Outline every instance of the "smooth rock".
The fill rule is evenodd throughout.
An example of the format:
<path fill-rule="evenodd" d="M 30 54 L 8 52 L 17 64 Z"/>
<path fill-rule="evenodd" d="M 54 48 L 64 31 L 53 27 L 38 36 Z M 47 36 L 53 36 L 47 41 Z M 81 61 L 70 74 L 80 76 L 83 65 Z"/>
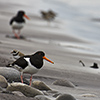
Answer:
<path fill-rule="evenodd" d="M 75 85 L 69 81 L 68 80 L 64 80 L 60 79 L 62 80 L 57 80 L 53 82 L 53 85 L 65 86 L 68 87 L 75 88 Z"/>
<path fill-rule="evenodd" d="M 1 67 L 0 68 L 0 75 L 4 76 L 7 80 L 7 81 L 11 83 L 14 82 L 21 82 L 20 76 L 20 72 L 17 70 L 13 68 Z M 24 77 L 23 81 L 24 79 L 24 83 L 29 84 L 29 80 L 28 82 Z"/>
<path fill-rule="evenodd" d="M 12 94 L 4 93 L 0 93 L 0 100 L 34 100 L 34 99 L 30 97 L 31 98 L 24 96 L 20 96 L 16 94 Z"/>
<path fill-rule="evenodd" d="M 25 96 L 30 97 L 35 97 L 37 95 L 43 95 L 43 93 L 39 90 L 25 84 L 16 82 L 17 83 L 11 83 L 7 88 L 8 91 L 19 91 L 25 95 Z"/>
<path fill-rule="evenodd" d="M 59 95 L 56 99 L 57 100 L 76 100 L 72 95 L 68 94 L 63 94 Z"/>
<path fill-rule="evenodd" d="M 5 88 L 8 86 L 8 83 L 5 77 L 1 75 L 0 76 L 0 87 Z"/>
<path fill-rule="evenodd" d="M 40 81 L 33 81 L 32 83 L 32 87 L 36 88 L 40 90 L 47 90 L 45 91 L 51 90 L 49 86 L 47 86 L 44 82 Z"/>

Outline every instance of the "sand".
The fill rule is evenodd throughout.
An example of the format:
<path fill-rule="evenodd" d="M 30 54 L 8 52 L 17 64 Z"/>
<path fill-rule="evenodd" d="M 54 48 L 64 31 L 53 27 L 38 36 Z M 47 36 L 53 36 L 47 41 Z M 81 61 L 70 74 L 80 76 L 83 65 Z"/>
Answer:
<path fill-rule="evenodd" d="M 82 44 L 90 44 L 89 42 L 82 40 L 73 36 L 67 35 L 63 35 L 61 29 L 58 28 L 60 27 L 55 27 L 49 26 L 46 24 L 41 25 L 37 25 L 36 22 L 42 21 L 42 23 L 44 22 L 40 17 L 35 15 L 31 16 L 32 15 L 29 16 L 31 20 L 26 24 L 22 31 L 22 35 L 27 39 L 23 40 L 19 39 L 7 38 L 6 35 L 14 36 L 9 25 L 9 21 L 10 19 L 14 14 L 7 11 L 7 7 L 6 10 L 0 10 L 0 15 L 1 13 L 0 20 L 0 59 L 4 58 L 7 59 L 11 59 L 11 55 L 10 54 L 11 50 L 15 49 L 19 50 L 25 54 L 32 54 L 37 51 L 40 50 L 44 51 L 46 53 L 46 57 L 47 57 L 53 61 L 54 61 L 54 64 L 51 64 L 45 61 L 44 62 L 44 66 L 38 73 L 33 76 L 33 82 L 35 78 L 36 79 L 44 81 L 47 84 L 52 88 L 55 90 L 59 91 L 61 93 L 65 93 L 73 95 L 77 100 L 99 100 L 100 96 L 99 94 L 100 92 L 100 88 L 99 90 L 100 84 L 100 76 L 99 69 L 93 69 L 89 67 L 95 62 L 97 62 L 99 65 L 99 60 L 100 55 L 92 54 L 93 53 L 78 52 L 78 51 L 77 47 L 74 47 L 74 44 L 72 45 L 63 46 L 58 42 L 57 41 L 67 42 L 78 44 L 79 42 L 82 46 Z M 62 86 L 53 85 L 52 83 L 58 79 L 63 79 L 71 81 L 76 87 L 75 88 L 71 88 Z M 82 60 L 85 64 L 87 66 L 83 67 L 79 62 L 79 60 Z M 0 94 L 0 98 L 3 98 L 4 95 L 7 96 L 8 96 L 8 94 L 4 94 Z M 11 98 L 11 99 L 15 97 L 13 97 L 9 95 L 9 98 Z M 59 35 L 55 33 L 59 31 Z M 19 98 L 16 97 L 16 100 L 19 100 Z M 56 22 L 59 26 L 59 20 L 58 23 L 56 21 L 55 24 Z M 73 47 L 74 48 L 76 49 L 74 51 Z M 20 99 L 22 100 L 24 99 L 22 98 Z M 35 22 L 35 23 L 32 22 L 36 21 Z M 85 50 L 82 48 L 81 48 L 81 49 Z M 6 98 L 7 100 L 8 100 L 8 98 Z M 32 99 L 30 98 L 29 98 L 30 100 Z M 2 8 L 4 7 L 3 5 Z"/>

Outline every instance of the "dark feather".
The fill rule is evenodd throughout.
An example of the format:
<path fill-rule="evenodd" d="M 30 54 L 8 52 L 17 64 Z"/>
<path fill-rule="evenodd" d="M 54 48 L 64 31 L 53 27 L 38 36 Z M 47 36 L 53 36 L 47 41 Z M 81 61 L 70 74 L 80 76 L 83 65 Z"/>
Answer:
<path fill-rule="evenodd" d="M 28 56 L 24 56 L 22 57 L 21 57 L 14 62 L 13 61 L 12 66 L 17 65 L 23 69 L 28 66 L 28 62 L 23 58 L 26 57 L 30 57 Z"/>

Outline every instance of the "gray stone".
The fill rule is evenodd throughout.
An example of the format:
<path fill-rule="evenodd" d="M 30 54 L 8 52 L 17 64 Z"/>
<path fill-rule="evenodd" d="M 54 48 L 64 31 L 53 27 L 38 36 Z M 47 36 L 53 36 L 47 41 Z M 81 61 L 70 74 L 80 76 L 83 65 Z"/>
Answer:
<path fill-rule="evenodd" d="M 8 86 L 8 83 L 5 77 L 1 75 L 0 76 L 0 87 L 5 88 Z"/>
<path fill-rule="evenodd" d="M 57 100 L 76 100 L 72 95 L 68 94 L 63 94 L 59 95 L 56 99 Z"/>
<path fill-rule="evenodd" d="M 68 87 L 75 88 L 75 85 L 69 81 L 68 80 L 64 80 L 60 79 L 62 80 L 57 80 L 53 82 L 53 85 L 65 86 Z"/>
<path fill-rule="evenodd" d="M 25 95 L 25 96 L 30 97 L 35 97 L 37 95 L 43 95 L 43 93 L 39 90 L 25 84 L 16 82 L 17 83 L 11 83 L 7 88 L 8 91 L 19 91 Z"/>
<path fill-rule="evenodd" d="M 43 82 L 41 81 L 35 81 L 33 82 L 32 83 L 32 87 L 36 88 L 40 90 L 47 90 L 45 91 L 51 90 L 49 86 Z"/>
<path fill-rule="evenodd" d="M 4 67 L 0 67 L 0 75 L 4 76 L 7 80 L 7 81 L 11 83 L 14 82 L 21 82 L 20 76 L 20 72 L 17 70 L 13 68 Z M 24 78 L 24 83 L 29 84 L 29 82 L 25 79 Z"/>

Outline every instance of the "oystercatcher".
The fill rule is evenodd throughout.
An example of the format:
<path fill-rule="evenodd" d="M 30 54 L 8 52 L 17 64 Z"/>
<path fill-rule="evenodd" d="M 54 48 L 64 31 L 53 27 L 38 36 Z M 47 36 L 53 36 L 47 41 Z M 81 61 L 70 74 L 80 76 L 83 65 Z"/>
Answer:
<path fill-rule="evenodd" d="M 11 54 L 15 60 L 16 59 L 17 59 L 25 55 L 21 52 L 17 50 L 13 50 L 12 49 Z"/>
<path fill-rule="evenodd" d="M 38 51 L 34 54 L 30 55 L 26 55 L 22 57 L 21 57 L 14 62 L 13 62 L 11 66 L 15 66 L 21 73 L 21 81 L 23 84 L 23 73 L 26 73 L 31 75 L 30 80 L 30 85 L 31 87 L 32 75 L 36 73 L 42 68 L 43 64 L 43 59 L 47 60 L 48 61 L 53 64 L 55 63 L 53 62 L 47 58 L 45 57 L 45 53 L 42 51 Z"/>
<path fill-rule="evenodd" d="M 23 17 L 27 18 L 28 20 L 29 18 L 27 15 L 26 16 L 24 11 L 18 11 L 17 15 L 10 20 L 10 24 L 12 27 L 13 32 L 16 38 L 19 39 L 20 37 L 20 31 L 23 27 L 25 23 L 25 21 Z M 18 33 L 15 32 L 15 30 L 18 30 Z"/>

